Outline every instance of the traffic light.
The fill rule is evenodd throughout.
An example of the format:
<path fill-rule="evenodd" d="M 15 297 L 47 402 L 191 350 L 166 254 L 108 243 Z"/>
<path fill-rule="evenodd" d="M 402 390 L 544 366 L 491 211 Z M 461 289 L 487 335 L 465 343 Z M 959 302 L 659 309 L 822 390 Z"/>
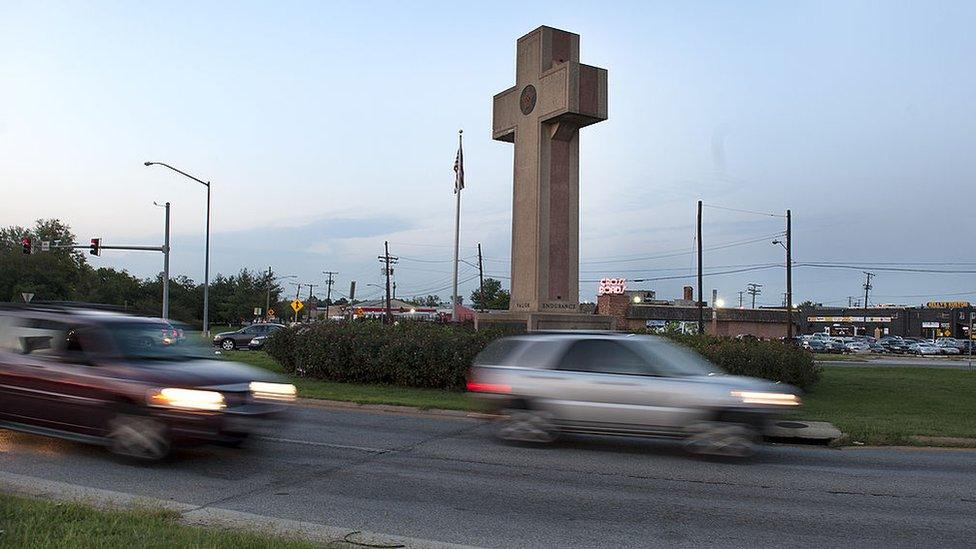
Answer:
<path fill-rule="evenodd" d="M 24 237 L 22 240 L 22 248 L 23 254 L 28 255 L 32 253 L 32 240 L 28 237 Z"/>
<path fill-rule="evenodd" d="M 101 238 L 92 238 L 90 242 L 90 255 L 100 256 L 100 244 Z"/>

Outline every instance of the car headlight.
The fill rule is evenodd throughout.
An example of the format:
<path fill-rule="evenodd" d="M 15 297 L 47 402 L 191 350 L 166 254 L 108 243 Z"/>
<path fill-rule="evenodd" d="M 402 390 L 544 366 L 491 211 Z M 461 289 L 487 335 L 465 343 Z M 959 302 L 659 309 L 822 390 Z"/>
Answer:
<path fill-rule="evenodd" d="M 800 405 L 800 398 L 793 394 L 779 393 L 744 391 L 731 391 L 731 396 L 741 399 L 743 403 L 748 404 L 776 405 L 783 406 L 796 406 Z"/>
<path fill-rule="evenodd" d="M 291 384 L 280 383 L 262 382 L 255 381 L 250 383 L 249 387 L 252 394 L 256 399 L 287 401 L 294 401 L 297 397 L 297 390 L 295 386 Z"/>
<path fill-rule="evenodd" d="M 163 388 L 151 392 L 148 398 L 149 404 L 153 406 L 195 410 L 220 411 L 226 406 L 223 394 L 215 391 L 174 388 Z"/>
<path fill-rule="evenodd" d="M 256 337 L 250 341 L 250 344 L 259 344 L 261 343 L 261 339 Z"/>

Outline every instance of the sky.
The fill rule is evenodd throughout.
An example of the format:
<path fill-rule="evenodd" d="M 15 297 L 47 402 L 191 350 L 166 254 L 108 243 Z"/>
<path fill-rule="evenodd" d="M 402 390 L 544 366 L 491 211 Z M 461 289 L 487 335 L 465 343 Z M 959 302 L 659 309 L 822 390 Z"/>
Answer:
<path fill-rule="evenodd" d="M 970 2 L 395 2 L 60 2 L 1 0 L 0 22 L 0 225 L 30 225 L 37 218 L 59 218 L 70 224 L 82 242 L 100 236 L 105 244 L 160 245 L 164 214 L 153 202 L 172 202 L 172 272 L 202 281 L 206 188 L 147 161 L 166 162 L 212 183 L 212 273 L 271 268 L 302 282 L 324 284 L 323 271 L 338 271 L 336 291 L 342 296 L 356 279 L 359 297 L 378 297 L 384 240 L 400 261 L 395 271 L 399 297 L 450 293 L 454 211 L 453 170 L 458 128 L 464 130 L 466 184 L 462 200 L 461 257 L 473 264 L 481 242 L 486 274 L 508 283 L 511 240 L 512 145 L 491 140 L 492 95 L 514 85 L 515 39 L 543 24 L 580 34 L 581 62 L 609 70 L 609 120 L 580 130 L 580 299 L 593 300 L 599 277 L 627 277 L 629 288 L 655 290 L 659 298 L 679 297 L 682 285 L 693 284 L 696 201 L 703 200 L 704 286 L 734 305 L 749 282 L 765 285 L 756 305 L 780 305 L 785 286 L 784 250 L 771 242 L 785 229 L 784 210 L 792 210 L 795 299 L 847 305 L 848 296 L 863 296 L 864 269 L 874 271 L 872 303 L 917 303 L 936 298 L 976 300 L 976 263 L 970 225 L 976 192 L 976 36 L 971 31 L 976 5 Z M 107 251 L 90 262 L 152 277 L 162 269 L 159 253 Z M 468 296 L 477 283 L 475 266 L 461 263 L 462 294 Z"/>

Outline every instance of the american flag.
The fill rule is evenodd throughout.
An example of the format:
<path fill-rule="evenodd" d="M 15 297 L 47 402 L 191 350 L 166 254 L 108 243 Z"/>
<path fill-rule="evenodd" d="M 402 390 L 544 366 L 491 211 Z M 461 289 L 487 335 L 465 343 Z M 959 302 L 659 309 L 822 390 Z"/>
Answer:
<path fill-rule="evenodd" d="M 459 133 L 459 147 L 454 165 L 454 170 L 456 175 L 454 192 L 457 193 L 464 188 L 464 179 L 463 156 L 463 150 L 461 142 L 461 136 Z"/>

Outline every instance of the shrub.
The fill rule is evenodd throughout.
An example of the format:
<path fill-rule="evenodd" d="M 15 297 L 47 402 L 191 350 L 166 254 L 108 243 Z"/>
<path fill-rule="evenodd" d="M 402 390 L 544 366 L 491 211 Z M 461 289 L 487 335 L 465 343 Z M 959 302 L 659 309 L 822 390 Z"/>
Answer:
<path fill-rule="evenodd" d="M 475 331 L 471 325 L 438 324 L 425 322 L 405 322 L 392 326 L 368 322 L 323 322 L 280 330 L 268 338 L 265 349 L 289 374 L 338 382 L 380 384 L 454 390 L 463 390 L 467 372 L 477 354 L 494 339 L 514 332 L 497 328 Z M 801 349 L 773 341 L 739 340 L 726 338 L 672 334 L 667 337 L 694 349 L 730 374 L 758 377 L 791 384 L 806 390 L 819 379 L 820 371 L 809 354 Z"/>
<path fill-rule="evenodd" d="M 475 356 L 492 340 L 511 333 L 500 329 L 484 329 L 475 331 L 472 325 L 457 325 L 422 322 L 402 322 L 393 326 L 368 321 L 364 322 L 326 322 L 280 330 L 268 339 L 265 347 L 268 353 L 281 364 L 285 371 L 294 375 L 340 382 L 368 383 L 454 390 L 463 390 L 467 372 Z"/>
<path fill-rule="evenodd" d="M 822 369 L 816 365 L 811 354 L 800 348 L 777 341 L 764 341 L 752 339 L 742 339 L 724 338 L 706 335 L 668 334 L 669 338 L 695 350 L 730 374 L 755 377 L 791 384 L 802 389 L 807 389 L 819 380 Z"/>

